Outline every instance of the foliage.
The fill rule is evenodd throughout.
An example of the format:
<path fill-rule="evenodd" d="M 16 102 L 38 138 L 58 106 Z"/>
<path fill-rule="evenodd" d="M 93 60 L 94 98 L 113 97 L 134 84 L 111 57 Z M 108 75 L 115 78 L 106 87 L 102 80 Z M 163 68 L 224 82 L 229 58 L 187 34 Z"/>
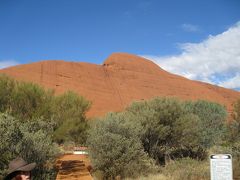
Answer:
<path fill-rule="evenodd" d="M 54 99 L 54 108 L 53 114 L 54 112 L 54 117 L 57 121 L 57 128 L 54 134 L 54 138 L 57 142 L 62 143 L 66 141 L 71 141 L 75 142 L 79 144 L 84 144 L 86 140 L 86 136 L 87 136 L 86 132 L 88 128 L 88 124 L 87 124 L 85 115 L 87 110 L 89 109 L 90 105 L 89 101 L 85 100 L 83 97 L 79 96 L 75 93 L 70 91 L 58 96 Z"/>
<path fill-rule="evenodd" d="M 126 111 L 134 116 L 134 124 L 138 120 L 141 124 L 143 130 L 141 133 L 141 139 L 144 146 L 145 151 L 160 164 L 164 164 L 166 160 L 173 159 L 180 157 L 187 157 L 185 156 L 195 157 L 203 154 L 203 147 L 201 143 L 202 139 L 200 129 L 200 120 L 198 116 L 194 114 L 187 110 L 182 102 L 176 99 L 172 98 L 156 98 L 150 101 L 142 102 L 136 102 L 131 105 Z"/>
<path fill-rule="evenodd" d="M 71 141 L 75 142 L 79 144 L 84 144 L 86 140 L 88 125 L 86 119 L 85 115 L 91 104 L 84 98 L 70 91 L 58 96 L 54 96 L 54 92 L 51 90 L 46 90 L 36 84 L 24 82 L 19 82 L 12 79 L 6 76 L 0 76 L 0 112 L 6 112 L 17 118 L 22 121 L 38 119 L 40 117 L 48 121 L 52 118 L 56 122 L 54 128 L 54 139 L 59 143 L 63 143 L 66 141 Z"/>
<path fill-rule="evenodd" d="M 222 139 L 225 133 L 227 112 L 226 111 L 226 110 L 222 105 L 215 103 L 202 100 L 198 100 L 200 101 L 190 102 L 191 101 L 185 102 L 185 107 L 189 112 L 194 114 L 198 116 L 200 119 L 199 123 L 200 123 L 198 127 L 201 133 L 202 140 L 201 143 L 204 147 L 206 150 L 217 143 L 221 142 Z"/>
<path fill-rule="evenodd" d="M 55 96 L 53 90 L 47 90 L 35 84 L 31 83 L 16 81 L 6 76 L 0 76 L 0 132 L 1 136 L 0 143 L 0 176 L 5 174 L 8 162 L 18 156 L 21 156 L 30 162 L 35 161 L 38 165 L 34 172 L 36 179 L 53 179 L 56 172 L 54 171 L 53 164 L 58 150 L 57 146 L 53 143 L 53 134 L 56 141 L 60 133 L 63 142 L 68 141 L 74 141 L 77 143 L 84 144 L 86 140 L 86 130 L 88 127 L 86 120 L 85 114 L 91 104 L 83 98 L 72 92 L 68 92 L 62 95 Z"/>
<path fill-rule="evenodd" d="M 233 118 L 234 120 L 240 123 L 240 99 L 239 99 L 234 103 L 234 107 Z"/>
<path fill-rule="evenodd" d="M 232 122 L 231 120 L 228 124 L 228 134 L 227 141 L 231 144 L 232 144 L 236 143 L 240 141 L 240 99 L 238 100 L 234 103 L 234 107 L 232 117 Z"/>
<path fill-rule="evenodd" d="M 15 81 L 4 75 L 0 75 L 0 112 L 7 112 L 11 110 L 11 107 L 12 95 L 15 88 Z"/>
<path fill-rule="evenodd" d="M 6 112 L 20 119 L 29 119 L 41 116 L 45 118 L 49 118 L 51 114 L 51 104 L 53 96 L 53 91 L 48 90 L 48 91 L 45 90 L 41 87 L 37 85 L 32 83 L 20 82 L 14 80 L 6 76 L 0 76 L 0 112 Z"/>
<path fill-rule="evenodd" d="M 141 129 L 137 125 L 135 126 L 127 121 L 126 114 L 115 114 L 111 113 L 103 120 L 97 121 L 89 131 L 88 145 L 92 164 L 95 170 L 99 170 L 103 172 L 105 178 L 113 178 L 117 176 L 125 177 L 130 176 L 134 176 L 148 172 L 152 166 L 152 162 L 144 151 L 139 138 L 137 135 Z"/>
<path fill-rule="evenodd" d="M 58 148 L 53 142 L 49 134 L 52 134 L 52 130 L 51 124 L 47 123 L 41 119 L 39 119 L 33 122 L 25 121 L 27 122 L 22 122 L 17 119 L 10 116 L 6 114 L 0 114 L 0 130 L 2 137 L 0 140 L 0 160 L 1 158 L 0 168 L 2 171 L 0 172 L 2 175 L 6 173 L 7 166 L 9 161 L 19 156 L 25 158 L 29 162 L 37 162 L 37 168 L 33 172 L 35 179 L 52 179 L 55 177 L 51 177 L 54 175 L 53 164 L 57 154 L 58 154 Z"/>
<path fill-rule="evenodd" d="M 135 149 L 135 144 L 141 144 L 141 146 L 151 159 L 153 159 L 160 165 L 164 164 L 166 165 L 173 160 L 177 160 L 180 158 L 190 157 L 201 161 L 207 157 L 207 149 L 212 146 L 219 143 L 226 131 L 224 121 L 226 117 L 226 111 L 222 106 L 215 103 L 211 103 L 206 101 L 185 102 L 172 98 L 156 98 L 148 101 L 135 102 L 127 108 L 125 112 L 116 114 L 111 114 L 96 123 L 96 125 L 91 128 L 88 142 L 90 149 L 93 164 L 96 170 L 101 170 L 103 174 L 108 176 L 113 175 L 120 175 L 124 177 L 131 176 L 131 173 L 126 173 L 122 172 L 121 168 L 127 165 L 131 168 L 135 165 L 130 165 L 125 161 L 121 159 L 122 155 L 122 152 L 128 154 L 128 157 L 135 157 L 135 154 L 127 148 L 124 152 L 121 148 L 128 147 L 128 144 L 133 144 Z M 189 177 L 195 177 L 195 173 L 189 175 Z M 131 134 L 127 134 L 130 130 Z M 205 136 L 210 136 L 210 138 Z"/>
<path fill-rule="evenodd" d="M 221 144 L 210 149 L 210 153 L 222 153 L 231 154 L 233 159 L 233 168 L 234 178 L 240 178 L 240 99 L 234 103 L 234 107 L 232 116 L 232 120 L 228 122 L 226 131 L 225 135 Z"/>
<path fill-rule="evenodd" d="M 12 98 L 11 109 L 11 114 L 20 118 L 21 119 L 32 119 L 38 117 L 50 118 L 51 116 L 51 108 L 52 104 L 51 104 L 53 96 L 53 91 L 48 90 L 48 91 L 45 90 L 41 87 L 37 85 L 32 83 L 22 82 L 18 82 L 13 92 Z"/>

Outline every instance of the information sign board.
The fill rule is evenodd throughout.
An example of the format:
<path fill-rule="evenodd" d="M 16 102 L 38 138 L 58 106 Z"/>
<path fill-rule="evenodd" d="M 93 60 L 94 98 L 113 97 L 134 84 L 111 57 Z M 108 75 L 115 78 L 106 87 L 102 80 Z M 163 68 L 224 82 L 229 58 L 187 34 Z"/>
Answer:
<path fill-rule="evenodd" d="M 210 156 L 210 160 L 211 176 L 211 180 L 231 180 L 233 179 L 232 168 L 232 156 L 229 154 L 214 154 Z"/>

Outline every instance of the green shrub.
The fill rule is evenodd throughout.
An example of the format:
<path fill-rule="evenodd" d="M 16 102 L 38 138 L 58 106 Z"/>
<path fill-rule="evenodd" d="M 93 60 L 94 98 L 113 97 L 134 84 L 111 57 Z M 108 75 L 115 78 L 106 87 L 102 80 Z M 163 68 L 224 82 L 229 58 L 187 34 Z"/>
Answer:
<path fill-rule="evenodd" d="M 95 170 L 98 170 L 104 173 L 103 174 L 104 178 L 113 178 L 117 176 L 124 177 L 133 177 L 140 174 L 144 174 L 148 172 L 153 166 L 152 160 L 148 157 L 143 148 L 140 140 L 138 136 L 140 128 L 135 124 L 135 125 L 130 122 L 126 120 L 125 114 L 109 114 L 107 117 L 96 122 L 90 130 L 89 132 L 88 145 L 90 153 L 91 162 Z"/>
<path fill-rule="evenodd" d="M 7 112 L 11 111 L 11 104 L 12 100 L 13 92 L 14 91 L 16 82 L 12 79 L 4 75 L 0 75 L 0 112 Z"/>
<path fill-rule="evenodd" d="M 47 123 L 43 120 L 39 119 L 34 122 L 22 122 L 6 114 L 0 114 L 0 130 L 1 134 L 0 145 L 0 160 L 1 158 L 0 167 L 1 171 L 0 174 L 3 175 L 6 173 L 7 166 L 10 160 L 20 156 L 27 160 L 29 162 L 37 162 L 37 168 L 33 171 L 34 179 L 54 179 L 54 171 L 53 167 L 55 159 L 59 151 L 57 147 L 53 142 L 51 138 L 52 131 L 51 124 Z"/>
<path fill-rule="evenodd" d="M 51 90 L 46 90 L 43 88 L 37 85 L 32 83 L 22 82 L 16 81 L 6 76 L 0 76 L 0 112 L 4 113 L 5 112 L 12 115 L 12 116 L 17 117 L 21 120 L 30 119 L 34 118 L 41 117 L 49 119 L 51 117 L 52 113 L 52 108 L 51 110 L 52 105 L 53 95 L 53 91 Z"/>
<path fill-rule="evenodd" d="M 63 143 L 67 141 L 72 141 L 78 144 L 85 144 L 87 136 L 86 132 L 89 127 L 85 115 L 87 111 L 90 107 L 90 102 L 75 93 L 70 91 L 58 96 L 54 96 L 54 91 L 50 90 L 46 90 L 40 86 L 36 84 L 25 82 L 19 82 L 12 79 L 6 76 L 0 76 L 0 112 L 4 113 L 5 112 L 12 115 L 20 120 L 24 121 L 32 119 L 32 120 L 40 118 L 40 117 L 46 120 L 53 119 L 55 123 L 54 130 L 54 140 L 59 143 Z"/>
<path fill-rule="evenodd" d="M 234 104 L 233 119 L 238 122 L 240 123 L 240 99 L 238 99 Z"/>
<path fill-rule="evenodd" d="M 233 175 L 236 179 L 240 178 L 240 100 L 237 100 L 234 105 L 233 113 L 232 116 L 232 120 L 227 123 L 227 126 L 225 135 L 221 143 L 217 146 L 215 146 L 209 150 L 210 152 L 208 153 L 213 154 L 219 153 L 226 154 L 231 154 L 233 159 Z"/>
<path fill-rule="evenodd" d="M 226 116 L 226 111 L 221 105 L 204 101 L 188 102 L 184 102 L 171 98 L 156 98 L 148 101 L 136 102 L 127 108 L 125 112 L 121 113 L 111 114 L 99 121 L 91 128 L 88 143 L 90 149 L 90 153 L 95 170 L 102 172 L 104 176 L 113 177 L 119 175 L 123 177 L 135 177 L 135 173 L 144 172 L 140 166 L 132 169 L 133 165 L 128 165 L 128 169 L 133 174 L 125 172 L 128 170 L 122 168 L 128 164 L 127 159 L 122 159 L 125 155 L 130 158 L 136 156 L 135 152 L 131 149 L 141 150 L 142 147 L 145 153 L 159 164 L 168 166 L 169 163 L 180 158 L 190 157 L 199 160 L 207 159 L 207 152 L 208 148 L 220 143 L 226 132 L 226 127 L 224 123 Z M 184 176 L 180 174 L 179 177 L 188 177 L 193 179 L 198 176 L 202 177 L 201 173 L 194 168 L 192 174 L 190 169 L 189 171 L 185 170 L 187 174 Z M 187 161 L 196 168 L 201 161 L 196 161 L 189 159 L 182 162 L 171 165 L 180 169 L 185 167 L 181 166 Z M 153 167 L 150 162 L 149 167 Z M 131 147 L 130 144 L 134 145 Z M 210 138 L 205 136 L 210 136 Z"/>
<path fill-rule="evenodd" d="M 196 115 L 200 118 L 200 124 L 199 128 L 201 132 L 202 140 L 201 144 L 207 149 L 216 144 L 217 143 L 221 142 L 222 139 L 225 133 L 225 129 L 227 113 L 225 108 L 221 105 L 216 103 L 211 102 L 202 100 L 198 100 L 200 101 L 190 102 L 186 102 L 185 105 L 186 109 L 187 109 L 192 113 Z"/>
<path fill-rule="evenodd" d="M 89 101 L 73 92 L 69 91 L 61 95 L 55 97 L 54 101 L 53 114 L 55 121 L 56 119 L 57 127 L 54 133 L 54 139 L 59 143 L 63 143 L 67 141 L 72 141 L 78 144 L 85 144 L 87 136 L 87 131 L 89 127 L 85 115 L 87 111 L 90 107 L 90 103 Z"/>
<path fill-rule="evenodd" d="M 0 132 L 1 136 L 0 143 L 0 176 L 5 175 L 8 162 L 18 156 L 20 156 L 31 162 L 35 161 L 38 165 L 36 169 L 33 172 L 35 179 L 55 179 L 56 172 L 53 167 L 56 156 L 58 152 L 58 149 L 55 143 L 53 143 L 53 139 L 60 143 L 62 142 L 73 141 L 78 144 L 85 144 L 87 135 L 86 131 L 89 127 L 85 115 L 90 106 L 90 103 L 82 97 L 72 92 L 68 92 L 62 95 L 54 96 L 54 92 L 51 90 L 47 90 L 33 83 L 21 82 L 16 81 L 6 76 L 0 76 Z"/>
<path fill-rule="evenodd" d="M 232 119 L 228 124 L 227 128 L 228 134 L 226 138 L 226 142 L 231 145 L 236 143 L 240 141 L 240 99 L 238 100 L 234 103 L 234 107 L 232 115 Z"/>
<path fill-rule="evenodd" d="M 185 103 L 173 98 L 156 98 L 149 101 L 141 102 L 134 102 L 131 106 L 127 108 L 126 113 L 130 113 L 135 117 L 131 119 L 136 122 L 140 122 L 143 130 L 141 132 L 141 140 L 144 146 L 145 151 L 160 164 L 164 164 L 166 160 L 173 159 L 181 157 L 189 157 L 202 159 L 206 157 L 206 150 L 207 146 L 203 143 L 209 142 L 202 135 L 207 131 L 212 132 L 210 127 L 202 128 L 203 124 L 205 125 L 200 118 L 197 113 L 192 110 L 188 110 L 193 107 L 192 103 L 187 106 L 186 107 Z M 211 139 L 209 141 L 213 142 Z"/>
<path fill-rule="evenodd" d="M 140 122 L 142 128 L 141 135 L 141 140 L 144 146 L 144 149 L 149 155 L 160 163 L 164 163 L 166 156 L 170 156 L 171 152 L 175 150 L 177 145 L 177 141 L 178 141 L 173 132 L 173 127 L 177 120 L 179 118 L 184 115 L 184 111 L 179 101 L 175 99 L 161 98 L 157 98 L 152 100 L 143 102 L 136 102 L 126 109 L 127 113 L 132 114 L 134 123 Z"/>

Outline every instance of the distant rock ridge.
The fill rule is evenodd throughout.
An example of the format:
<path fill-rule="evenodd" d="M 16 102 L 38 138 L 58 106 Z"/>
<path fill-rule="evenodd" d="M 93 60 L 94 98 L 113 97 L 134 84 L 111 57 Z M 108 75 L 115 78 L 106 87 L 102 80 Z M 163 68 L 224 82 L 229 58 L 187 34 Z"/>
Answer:
<path fill-rule="evenodd" d="M 114 53 L 106 59 L 102 65 L 80 62 L 68 62 L 61 60 L 48 60 L 22 65 L 18 65 L 0 70 L 0 73 L 8 75 L 17 79 L 36 83 L 48 88 L 54 89 L 57 94 L 60 94 L 68 90 L 74 91 L 92 101 L 92 106 L 88 113 L 88 117 L 102 116 L 111 111 L 121 111 L 135 100 L 146 100 L 158 96 L 177 97 L 184 100 L 192 100 L 203 99 L 220 103 L 226 106 L 229 112 L 231 112 L 233 107 L 233 103 L 240 97 L 240 93 L 236 91 L 219 87 L 205 83 L 196 81 L 193 81 L 177 75 L 172 74 L 162 69 L 157 65 L 151 61 L 141 57 L 125 53 Z"/>

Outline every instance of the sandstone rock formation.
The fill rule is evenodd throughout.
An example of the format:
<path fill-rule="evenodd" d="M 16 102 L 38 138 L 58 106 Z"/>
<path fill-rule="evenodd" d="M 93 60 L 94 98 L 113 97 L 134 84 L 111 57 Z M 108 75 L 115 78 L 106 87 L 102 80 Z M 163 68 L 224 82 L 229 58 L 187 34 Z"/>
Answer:
<path fill-rule="evenodd" d="M 240 96 L 240 92 L 235 91 L 196 81 L 189 80 L 183 77 L 172 74 L 165 71 L 151 61 L 137 56 L 124 53 L 114 53 L 106 59 L 103 65 L 99 65 L 80 62 L 68 62 L 57 60 L 42 61 L 24 65 L 20 65 L 0 70 L 0 73 L 6 74 L 19 80 L 29 81 L 40 84 L 45 87 L 54 89 L 57 94 L 62 93 L 68 90 L 72 90 L 92 101 L 92 106 L 88 114 L 89 117 L 102 116 L 111 111 L 121 111 L 133 101 L 140 100 L 146 100 L 158 96 L 177 97 L 181 99 L 192 99 L 190 100 L 203 99 L 220 103 L 226 106 L 230 113 L 232 109 L 232 105 Z"/>

